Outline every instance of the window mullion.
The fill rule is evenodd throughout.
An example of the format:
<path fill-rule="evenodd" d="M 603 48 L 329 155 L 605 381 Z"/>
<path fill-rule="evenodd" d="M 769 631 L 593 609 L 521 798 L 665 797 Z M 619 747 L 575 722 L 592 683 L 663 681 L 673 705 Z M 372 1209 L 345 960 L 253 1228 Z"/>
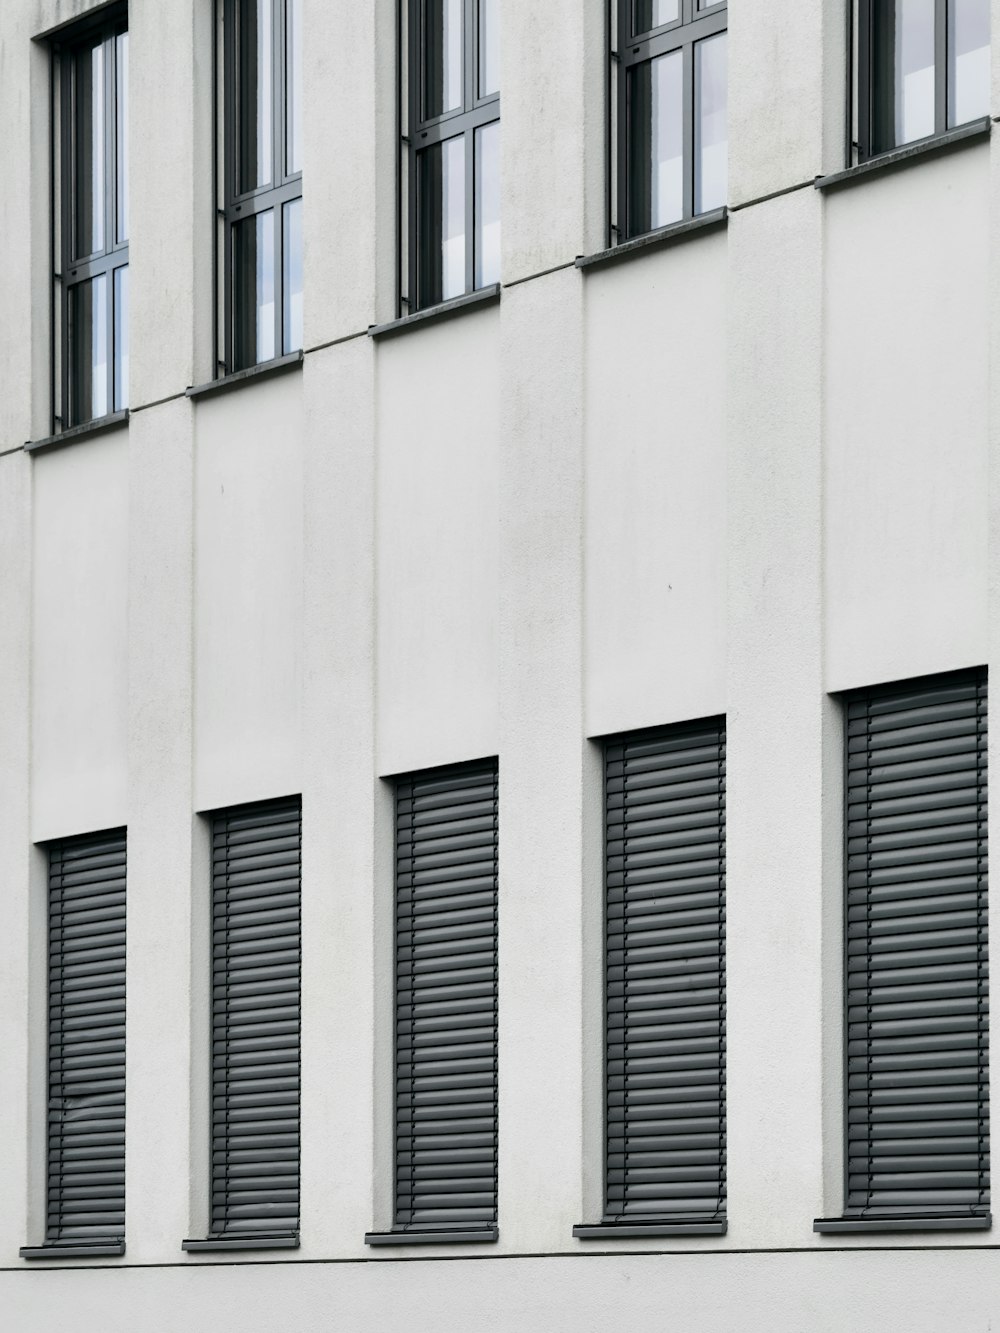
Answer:
<path fill-rule="evenodd" d="M 463 88 L 464 100 L 463 110 L 467 112 L 471 110 L 478 104 L 478 0 L 463 0 L 463 46 L 464 68 Z"/>
<path fill-rule="evenodd" d="M 272 187 L 277 188 L 287 180 L 287 164 L 285 156 L 285 121 L 287 106 L 285 83 L 286 57 L 286 17 L 284 0 L 272 0 L 272 164 Z"/>
<path fill-rule="evenodd" d="M 935 38 L 934 42 L 935 62 L 935 133 L 940 134 L 946 133 L 948 126 L 948 0 L 936 0 L 935 13 Z"/>

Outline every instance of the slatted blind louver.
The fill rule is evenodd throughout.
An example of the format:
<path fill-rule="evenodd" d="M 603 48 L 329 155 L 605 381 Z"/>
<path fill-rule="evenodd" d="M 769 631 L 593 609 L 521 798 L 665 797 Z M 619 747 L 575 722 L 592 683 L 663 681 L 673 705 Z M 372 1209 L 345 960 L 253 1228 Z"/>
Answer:
<path fill-rule="evenodd" d="M 213 965 L 211 1238 L 259 1239 L 296 1236 L 299 1222 L 301 804 L 297 799 L 245 807 L 216 815 L 213 827 Z"/>
<path fill-rule="evenodd" d="M 719 719 L 621 738 L 606 745 L 606 885 L 607 1053 L 606 1224 L 677 1224 L 722 1221 L 726 1206 L 725 1032 L 725 720 Z"/>
<path fill-rule="evenodd" d="M 493 1229 L 497 1215 L 497 964 L 498 774 L 496 761 L 410 776 L 397 782 L 396 811 L 396 1230 L 464 1232 Z"/>
<path fill-rule="evenodd" d="M 864 691 L 848 702 L 846 807 L 847 813 L 847 1217 L 985 1215 L 989 1210 L 987 878 L 987 677 L 984 669 Z"/>
<path fill-rule="evenodd" d="M 117 832 L 65 841 L 49 849 L 49 927 L 47 1244 L 112 1244 L 124 1240 L 125 1202 L 125 1002 L 126 834 Z"/>

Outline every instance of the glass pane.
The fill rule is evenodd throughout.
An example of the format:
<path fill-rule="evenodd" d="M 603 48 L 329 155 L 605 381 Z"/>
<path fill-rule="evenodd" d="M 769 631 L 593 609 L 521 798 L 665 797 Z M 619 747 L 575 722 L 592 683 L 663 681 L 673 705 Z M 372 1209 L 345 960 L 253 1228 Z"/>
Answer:
<path fill-rule="evenodd" d="M 663 25 L 677 21 L 680 16 L 680 0 L 634 0 L 634 34 L 641 34 Z"/>
<path fill-rule="evenodd" d="M 73 188 L 75 256 L 83 257 L 103 250 L 105 246 L 104 229 L 105 185 L 105 81 L 104 48 L 99 44 L 79 51 L 73 57 Z"/>
<path fill-rule="evenodd" d="M 68 361 L 69 369 L 70 425 L 80 424 L 105 415 L 108 411 L 107 338 L 107 277 L 102 275 L 94 279 L 74 285 L 68 292 Z"/>
<path fill-rule="evenodd" d="M 125 410 L 129 404 L 128 392 L 129 388 L 129 270 L 126 265 L 115 270 L 114 275 L 114 411 Z"/>
<path fill-rule="evenodd" d="M 302 171 L 302 37 L 301 0 L 286 0 L 286 171 L 290 176 Z"/>
<path fill-rule="evenodd" d="M 695 213 L 702 213 L 724 206 L 727 200 L 728 135 L 727 130 L 727 55 L 726 32 L 698 43 L 695 49 L 695 90 L 696 104 L 695 127 Z"/>
<path fill-rule="evenodd" d="M 429 119 L 463 106 L 463 64 L 462 55 L 463 33 L 463 0 L 425 0 L 422 7 L 423 19 L 424 118 Z"/>
<path fill-rule="evenodd" d="M 481 288 L 500 281 L 500 253 L 501 231 L 500 206 L 500 123 L 495 122 L 476 131 L 475 140 L 475 288 Z"/>
<path fill-rule="evenodd" d="M 629 75 L 628 204 L 628 235 L 634 236 L 680 220 L 683 215 L 683 70 L 682 52 L 676 51 L 634 68 Z"/>
<path fill-rule="evenodd" d="M 465 218 L 466 187 L 465 174 L 465 138 L 460 136 L 426 150 L 419 155 L 417 183 L 418 231 L 418 304 L 425 307 L 463 294 L 466 289 L 465 269 L 466 253 Z"/>
<path fill-rule="evenodd" d="M 873 33 L 874 59 L 873 150 L 879 152 L 934 134 L 935 128 L 935 53 L 934 38 L 935 0 L 895 0 L 895 4 L 886 3 L 873 5 L 874 21 Z"/>
<path fill-rule="evenodd" d="M 303 255 L 302 200 L 298 199 L 283 206 L 283 349 L 286 354 L 301 349 L 303 345 Z"/>
<path fill-rule="evenodd" d="M 500 25 L 499 20 L 499 0 L 479 0 L 479 97 L 484 98 L 500 91 L 501 67 Z"/>
<path fill-rule="evenodd" d="M 269 210 L 235 224 L 233 237 L 234 345 L 234 369 L 238 370 L 272 359 L 275 355 L 274 232 L 274 212 Z"/>
<path fill-rule="evenodd" d="M 990 106 L 990 0 L 952 0 L 949 10 L 949 78 L 949 126 L 955 126 L 989 114 Z"/>
<path fill-rule="evenodd" d="M 239 9 L 237 31 L 238 165 L 238 193 L 244 193 L 269 183 L 272 177 L 272 49 L 271 0 L 238 0 Z"/>
<path fill-rule="evenodd" d="M 128 33 L 121 33 L 116 40 L 117 49 L 116 70 L 116 164 L 117 238 L 119 242 L 127 242 L 129 229 L 129 150 L 128 105 L 129 90 Z"/>

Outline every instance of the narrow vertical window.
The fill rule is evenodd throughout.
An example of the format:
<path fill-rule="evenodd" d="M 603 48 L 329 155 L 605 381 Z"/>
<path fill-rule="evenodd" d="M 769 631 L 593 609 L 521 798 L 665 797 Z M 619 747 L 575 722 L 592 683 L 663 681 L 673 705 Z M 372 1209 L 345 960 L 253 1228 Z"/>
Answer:
<path fill-rule="evenodd" d="M 55 423 L 64 430 L 128 408 L 128 255 L 129 223 L 128 38 L 125 9 L 115 8 L 97 24 L 89 22 L 82 31 L 74 28 L 54 45 L 60 109 L 58 127 L 61 161 L 59 177 L 59 271 L 55 277 L 61 315 L 61 373 L 57 376 L 58 398 L 54 408 Z"/>
<path fill-rule="evenodd" d="M 846 706 L 846 887 L 845 923 L 846 1091 L 845 1206 L 843 1217 L 816 1221 L 816 1231 L 965 1229 L 989 1226 L 988 982 L 987 683 L 985 668 L 861 690 L 849 696 Z"/>
<path fill-rule="evenodd" d="M 616 106 L 617 125 L 616 220 L 612 227 L 619 240 L 625 240 L 726 206 L 728 177 L 726 3 L 695 4 L 695 0 L 619 0 L 617 58 L 612 62 L 618 87 Z"/>
<path fill-rule="evenodd" d="M 303 347 L 302 182 L 303 148 L 302 62 L 303 40 L 301 0 L 224 0 L 225 91 L 224 252 L 223 256 L 225 372 L 231 373 L 298 351 Z"/>
<path fill-rule="evenodd" d="M 186 1250 L 287 1248 L 298 1246 L 299 1200 L 301 897 L 301 804 L 298 798 L 234 808 L 215 815 L 212 822 L 212 1059 L 210 1222 L 208 1238 L 183 1241 Z"/>
<path fill-rule="evenodd" d="M 607 742 L 605 749 L 606 909 L 606 1197 L 603 1222 L 573 1229 L 581 1240 L 616 1234 L 720 1234 L 726 1230 L 726 1104 L 725 856 L 726 748 L 724 719 L 717 719 L 629 735 Z"/>
<path fill-rule="evenodd" d="M 396 782 L 395 1218 L 393 1232 L 368 1234 L 368 1244 L 495 1240 L 497 1235 L 497 1044 L 498 772 L 495 760 L 420 773 Z"/>
<path fill-rule="evenodd" d="M 413 312 L 497 283 L 500 276 L 500 33 L 498 0 L 410 0 L 407 7 L 408 77 L 406 156 L 409 251 L 408 295 L 401 293 L 401 304 Z"/>
<path fill-rule="evenodd" d="M 24 1258 L 113 1255 L 125 1252 L 125 1057 L 126 834 L 120 831 L 66 840 L 49 849 L 48 922 L 48 1135 L 46 1237 L 43 1246 L 22 1249 Z"/>

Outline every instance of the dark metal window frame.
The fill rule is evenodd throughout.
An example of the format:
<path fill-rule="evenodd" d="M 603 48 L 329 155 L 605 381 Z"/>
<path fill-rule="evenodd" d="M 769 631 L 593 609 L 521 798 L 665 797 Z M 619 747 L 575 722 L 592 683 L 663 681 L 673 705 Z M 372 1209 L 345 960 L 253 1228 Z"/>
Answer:
<path fill-rule="evenodd" d="M 247 0 L 222 0 L 223 91 L 223 200 L 218 214 L 224 231 L 218 245 L 222 255 L 222 274 L 224 325 L 222 339 L 223 359 L 215 358 L 224 376 L 249 368 L 235 365 L 235 329 L 237 314 L 237 296 L 234 279 L 234 233 L 236 224 L 270 210 L 274 210 L 274 358 L 285 355 L 283 326 L 284 308 L 284 206 L 303 197 L 303 172 L 286 173 L 286 130 L 287 126 L 286 71 L 287 25 L 285 0 L 271 0 L 272 44 L 272 127 L 272 182 L 243 192 L 239 188 L 237 159 L 239 142 L 237 35 L 239 6 Z M 218 326 L 215 340 L 220 341 Z"/>
<path fill-rule="evenodd" d="M 106 417 L 117 412 L 114 394 L 115 364 L 114 273 L 129 264 L 129 241 L 117 241 L 117 37 L 128 31 L 127 3 L 109 6 L 58 32 L 50 42 L 51 114 L 50 150 L 53 187 L 50 194 L 52 282 L 52 310 L 55 326 L 51 340 L 50 375 L 52 434 L 86 424 L 94 418 L 75 420 L 70 393 L 70 344 L 69 313 L 71 289 L 103 275 L 107 278 L 106 309 L 107 330 Z M 75 198 L 73 88 L 73 57 L 79 48 L 92 44 L 99 35 L 105 50 L 104 95 L 104 249 L 82 258 L 75 255 L 73 210 Z M 59 183 L 57 207 L 55 184 L 57 171 Z"/>
<path fill-rule="evenodd" d="M 629 178 L 630 115 L 629 80 L 630 70 L 675 51 L 683 52 L 683 213 L 677 225 L 694 219 L 695 122 L 694 49 L 699 42 L 728 30 L 727 0 L 699 8 L 697 0 L 679 0 L 680 15 L 677 20 L 637 35 L 633 30 L 636 0 L 610 0 L 608 15 L 609 45 L 607 146 L 614 149 L 614 161 L 608 164 L 608 246 L 625 242 L 647 233 L 629 230 L 629 213 L 632 190 Z"/>
<path fill-rule="evenodd" d="M 405 215 L 405 232 L 408 239 L 407 262 L 403 265 L 401 244 L 397 263 L 399 286 L 397 314 L 415 313 L 439 302 L 422 304 L 417 286 L 421 239 L 418 226 L 418 182 L 417 161 L 421 151 L 464 135 L 465 165 L 465 287 L 463 295 L 475 292 L 475 131 L 500 121 L 500 92 L 478 96 L 479 58 L 479 0 L 463 0 L 463 98 L 462 107 L 431 118 L 422 115 L 424 58 L 422 14 L 426 0 L 398 0 L 397 18 L 400 36 L 400 66 L 398 120 L 406 108 L 406 125 L 400 124 L 399 211 Z M 406 274 L 406 291 L 402 290 L 404 267 Z M 405 91 L 402 71 L 405 56 Z"/>

